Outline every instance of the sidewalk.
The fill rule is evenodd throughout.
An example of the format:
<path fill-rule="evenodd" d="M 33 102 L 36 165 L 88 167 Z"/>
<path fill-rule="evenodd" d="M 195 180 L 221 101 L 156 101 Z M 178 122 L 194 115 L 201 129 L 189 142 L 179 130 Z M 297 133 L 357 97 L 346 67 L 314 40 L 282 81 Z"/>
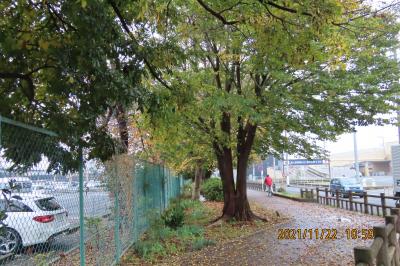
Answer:
<path fill-rule="evenodd" d="M 292 217 L 290 221 L 276 226 L 271 229 L 259 232 L 253 235 L 235 240 L 225 245 L 211 247 L 191 254 L 180 261 L 179 265 L 354 265 L 353 252 L 353 247 L 359 245 L 369 245 L 372 240 L 348 240 L 345 232 L 346 228 L 355 229 L 370 229 L 374 226 L 384 224 L 384 218 L 366 215 L 325 206 L 314 203 L 301 203 L 277 197 L 267 197 L 265 192 L 248 190 L 248 197 L 250 201 L 254 201 L 266 208 L 272 209 L 282 214 Z M 278 229 L 287 229 L 337 229 L 337 240 L 329 240 L 314 239 L 278 240 Z"/>

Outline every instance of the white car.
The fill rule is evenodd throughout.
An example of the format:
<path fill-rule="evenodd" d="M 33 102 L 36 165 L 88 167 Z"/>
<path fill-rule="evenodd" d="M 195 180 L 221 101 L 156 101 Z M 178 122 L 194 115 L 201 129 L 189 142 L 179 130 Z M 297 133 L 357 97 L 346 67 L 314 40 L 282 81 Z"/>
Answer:
<path fill-rule="evenodd" d="M 0 233 L 0 255 L 4 255 L 15 252 L 22 247 L 45 243 L 54 237 L 61 234 L 70 232 L 70 224 L 68 221 L 68 212 L 58 203 L 54 197 L 42 194 L 22 193 L 13 193 L 7 201 L 4 196 L 0 193 L 0 210 L 4 210 L 8 217 L 4 221 L 4 231 Z"/>

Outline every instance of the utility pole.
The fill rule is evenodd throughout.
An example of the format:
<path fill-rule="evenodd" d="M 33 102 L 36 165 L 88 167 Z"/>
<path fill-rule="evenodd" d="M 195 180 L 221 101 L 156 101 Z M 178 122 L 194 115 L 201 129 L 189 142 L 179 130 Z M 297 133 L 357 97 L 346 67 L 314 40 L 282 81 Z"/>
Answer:
<path fill-rule="evenodd" d="M 357 143 L 356 131 L 355 129 L 353 133 L 354 149 L 354 153 L 355 167 L 356 175 L 357 179 L 358 179 L 360 175 L 358 174 L 360 173 L 359 168 L 358 156 Z"/>
<path fill-rule="evenodd" d="M 397 117 L 398 127 L 397 125 L 398 131 L 398 142 L 400 145 L 400 110 L 397 110 Z M 393 51 L 394 55 L 394 58 L 398 66 L 398 61 L 397 50 L 395 47 Z M 400 98 L 400 95 L 397 95 L 397 98 Z M 400 108 L 399 105 L 398 108 Z"/>
<path fill-rule="evenodd" d="M 276 168 L 275 163 L 275 158 L 273 155 L 273 176 L 276 181 L 276 177 L 275 166 Z"/>

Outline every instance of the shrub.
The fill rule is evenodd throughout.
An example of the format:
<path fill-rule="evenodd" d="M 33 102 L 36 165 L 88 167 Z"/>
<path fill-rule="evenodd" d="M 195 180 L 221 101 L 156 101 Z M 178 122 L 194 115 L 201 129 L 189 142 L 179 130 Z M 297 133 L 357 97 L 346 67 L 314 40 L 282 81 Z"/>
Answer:
<path fill-rule="evenodd" d="M 185 225 L 178 229 L 177 230 L 177 237 L 181 239 L 186 239 L 191 238 L 202 235 L 204 231 L 201 227 L 193 225 Z"/>
<path fill-rule="evenodd" d="M 215 241 L 209 239 L 199 238 L 200 239 L 195 239 L 192 244 L 192 249 L 193 251 L 202 249 L 203 248 L 211 245 L 215 245 Z"/>
<path fill-rule="evenodd" d="M 281 188 L 278 188 L 277 192 L 285 192 L 285 189 L 283 187 L 279 187 Z"/>
<path fill-rule="evenodd" d="M 169 239 L 175 235 L 175 231 L 170 228 L 171 227 L 167 227 L 164 225 L 160 227 L 152 227 L 147 233 L 149 239 L 152 240 L 157 240 L 155 241 Z"/>
<path fill-rule="evenodd" d="M 188 182 L 190 183 L 186 183 L 183 188 L 183 192 L 182 195 L 184 198 L 191 198 L 192 194 L 192 190 L 193 182 Z"/>
<path fill-rule="evenodd" d="M 165 225 L 171 228 L 175 229 L 182 226 L 184 222 L 184 209 L 181 205 L 180 203 L 174 203 L 162 214 L 161 218 L 164 222 Z"/>
<path fill-rule="evenodd" d="M 212 201 L 223 201 L 224 197 L 223 196 L 223 192 L 222 183 L 220 179 L 216 178 L 210 178 L 204 182 L 201 188 L 204 196 L 207 200 Z"/>
<path fill-rule="evenodd" d="M 135 245 L 135 250 L 138 254 L 141 257 L 145 259 L 151 259 L 157 256 L 161 256 L 166 255 L 166 251 L 163 245 L 159 242 L 150 241 L 144 240 L 146 241 L 138 241 Z"/>
<path fill-rule="evenodd" d="M 196 209 L 201 207 L 201 203 L 200 202 L 196 200 L 187 199 L 183 199 L 180 201 L 180 205 L 181 205 L 183 209 L 187 210 L 188 209 Z"/>

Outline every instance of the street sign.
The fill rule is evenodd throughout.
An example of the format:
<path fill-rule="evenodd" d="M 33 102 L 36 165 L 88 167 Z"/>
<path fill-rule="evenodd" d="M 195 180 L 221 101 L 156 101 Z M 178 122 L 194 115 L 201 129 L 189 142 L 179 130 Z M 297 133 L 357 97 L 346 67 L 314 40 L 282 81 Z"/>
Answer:
<path fill-rule="evenodd" d="M 290 159 L 292 160 L 288 160 L 290 166 L 291 165 L 320 165 L 325 163 L 326 162 L 322 159 L 306 160 L 308 159 Z"/>

